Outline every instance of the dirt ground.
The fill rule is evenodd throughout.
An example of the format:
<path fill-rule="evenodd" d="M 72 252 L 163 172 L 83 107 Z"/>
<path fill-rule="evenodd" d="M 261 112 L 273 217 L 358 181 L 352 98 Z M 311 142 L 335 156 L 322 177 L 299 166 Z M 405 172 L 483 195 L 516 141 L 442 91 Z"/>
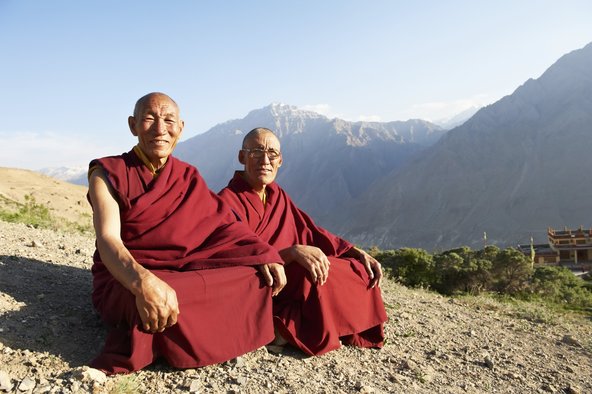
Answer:
<path fill-rule="evenodd" d="M 225 363 L 198 369 L 174 370 L 159 362 L 135 374 L 111 377 L 95 376 L 84 367 L 100 350 L 106 332 L 90 303 L 91 279 L 90 268 L 94 244 L 93 236 L 30 228 L 24 225 L 0 222 L 0 392 L 23 393 L 125 392 L 152 393 L 183 392 L 216 393 L 541 393 L 592 393 L 592 321 L 582 316 L 560 315 L 529 305 L 508 306 L 485 298 L 449 298 L 421 290 L 410 290 L 387 279 L 382 288 L 389 319 L 386 326 L 387 342 L 383 350 L 367 350 L 345 347 L 322 356 L 309 358 L 291 348 L 264 348 Z"/>

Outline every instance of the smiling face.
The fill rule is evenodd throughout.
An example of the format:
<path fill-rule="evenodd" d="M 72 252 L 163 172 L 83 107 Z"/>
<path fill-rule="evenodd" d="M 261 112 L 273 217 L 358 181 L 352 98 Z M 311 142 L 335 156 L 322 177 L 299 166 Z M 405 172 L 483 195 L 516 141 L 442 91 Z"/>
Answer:
<path fill-rule="evenodd" d="M 280 152 L 280 143 L 276 136 L 270 131 L 265 131 L 253 134 L 244 141 L 243 148 L 239 153 L 239 162 L 244 165 L 244 178 L 255 191 L 262 192 L 265 188 L 265 186 L 273 182 L 277 176 L 277 172 L 282 163 L 282 158 L 281 153 L 271 161 L 268 153 L 262 155 L 257 153 L 252 149 L 262 150 L 267 152 L 272 150 L 278 153 Z"/>
<path fill-rule="evenodd" d="M 175 102 L 169 97 L 160 93 L 152 93 L 139 100 L 134 111 L 134 116 L 128 117 L 128 124 L 133 135 L 138 137 L 139 146 L 155 168 L 159 168 L 165 163 L 167 158 L 172 152 L 182 132 L 185 123 L 179 117 L 179 110 Z"/>

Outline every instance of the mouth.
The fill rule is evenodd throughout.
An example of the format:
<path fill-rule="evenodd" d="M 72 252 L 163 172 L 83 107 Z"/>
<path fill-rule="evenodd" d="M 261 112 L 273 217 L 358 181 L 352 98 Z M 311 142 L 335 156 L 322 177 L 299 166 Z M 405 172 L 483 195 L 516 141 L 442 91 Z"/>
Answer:
<path fill-rule="evenodd" d="M 257 169 L 257 172 L 261 174 L 266 174 L 271 173 L 271 169 L 265 168 L 261 168 Z"/>
<path fill-rule="evenodd" d="M 157 147 L 163 147 L 169 145 L 169 142 L 165 140 L 153 140 L 152 139 L 151 144 Z"/>

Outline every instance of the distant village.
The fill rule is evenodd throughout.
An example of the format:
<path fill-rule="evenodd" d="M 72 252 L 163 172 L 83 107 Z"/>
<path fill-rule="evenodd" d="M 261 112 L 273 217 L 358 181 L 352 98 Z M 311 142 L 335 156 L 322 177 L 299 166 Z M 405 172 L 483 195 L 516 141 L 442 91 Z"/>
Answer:
<path fill-rule="evenodd" d="M 577 229 L 570 229 L 566 227 L 562 230 L 557 230 L 549 227 L 547 231 L 548 244 L 522 244 L 518 245 L 518 249 L 531 258 L 534 265 L 561 266 L 568 268 L 575 274 L 579 276 L 591 271 L 592 267 L 592 228 L 588 229 L 581 227 Z"/>

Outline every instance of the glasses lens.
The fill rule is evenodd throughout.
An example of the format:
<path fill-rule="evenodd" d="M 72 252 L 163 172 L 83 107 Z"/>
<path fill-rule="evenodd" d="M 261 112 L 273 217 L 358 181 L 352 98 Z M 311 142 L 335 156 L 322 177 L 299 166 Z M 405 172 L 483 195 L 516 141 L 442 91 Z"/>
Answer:
<path fill-rule="evenodd" d="M 248 151 L 250 155 L 250 157 L 255 158 L 262 158 L 266 153 L 269 160 L 273 160 L 278 158 L 280 153 L 272 149 L 271 150 L 267 150 L 256 148 L 254 149 L 249 149 Z"/>

